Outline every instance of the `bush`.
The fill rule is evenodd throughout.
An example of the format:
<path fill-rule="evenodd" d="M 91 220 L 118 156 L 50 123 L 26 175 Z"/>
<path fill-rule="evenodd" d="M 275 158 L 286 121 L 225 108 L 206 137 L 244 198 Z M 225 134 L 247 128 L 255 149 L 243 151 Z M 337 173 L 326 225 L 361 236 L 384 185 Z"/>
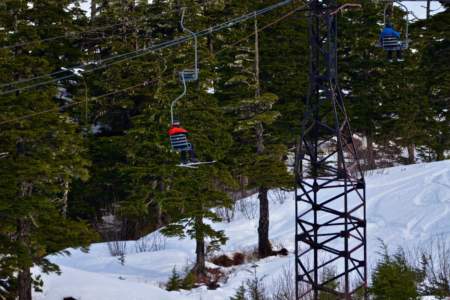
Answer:
<path fill-rule="evenodd" d="M 238 252 L 237 252 L 233 254 L 232 258 L 226 255 L 221 255 L 214 257 L 213 257 L 209 260 L 216 265 L 224 267 L 229 267 L 243 264 L 244 263 L 246 258 L 245 254 Z"/>
<path fill-rule="evenodd" d="M 421 257 L 421 266 L 427 280 L 424 286 L 424 294 L 434 296 L 440 299 L 445 299 L 450 296 L 450 243 L 448 243 L 445 236 L 439 236 L 426 245 L 426 249 L 422 250 Z"/>
<path fill-rule="evenodd" d="M 295 299 L 295 293 L 296 285 L 294 273 L 290 264 L 287 266 L 283 266 L 282 273 L 277 279 L 273 281 L 272 286 L 274 291 L 271 300 L 288 300 Z"/>
<path fill-rule="evenodd" d="M 182 280 L 181 284 L 181 288 L 186 290 L 190 290 L 195 287 L 196 287 L 197 277 L 194 272 L 188 272 L 184 278 Z"/>
<path fill-rule="evenodd" d="M 236 294 L 232 297 L 231 296 L 230 300 L 247 300 L 246 295 L 246 288 L 244 284 L 240 284 L 242 285 L 236 290 Z"/>
<path fill-rule="evenodd" d="M 226 255 L 222 254 L 224 255 L 217 256 L 212 258 L 211 261 L 213 263 L 216 265 L 224 267 L 230 267 L 234 265 L 234 261 Z"/>
<path fill-rule="evenodd" d="M 229 299 L 232 300 L 267 300 L 271 298 L 267 294 L 263 281 L 264 277 L 260 278 L 257 275 L 256 268 L 258 267 L 255 265 L 253 266 L 254 270 L 250 272 L 253 274 L 253 278 L 249 279 L 239 287 L 234 296 Z"/>
<path fill-rule="evenodd" d="M 384 253 L 383 257 L 377 264 L 372 276 L 372 286 L 369 291 L 374 296 L 373 300 L 384 300 L 388 299 L 403 300 L 419 299 L 419 286 L 424 278 L 423 273 L 418 269 L 410 265 L 407 260 L 403 250 L 399 250 L 396 254 L 390 256 L 387 250 L 387 246 L 383 245 Z"/>
<path fill-rule="evenodd" d="M 180 289 L 182 286 L 182 280 L 179 274 L 176 270 L 176 266 L 172 269 L 172 273 L 167 284 L 166 285 L 166 290 L 169 291 L 175 291 L 180 290 Z"/>
<path fill-rule="evenodd" d="M 243 253 L 237 252 L 233 254 L 233 264 L 236 265 L 240 265 L 244 263 L 245 261 L 245 255 Z"/>

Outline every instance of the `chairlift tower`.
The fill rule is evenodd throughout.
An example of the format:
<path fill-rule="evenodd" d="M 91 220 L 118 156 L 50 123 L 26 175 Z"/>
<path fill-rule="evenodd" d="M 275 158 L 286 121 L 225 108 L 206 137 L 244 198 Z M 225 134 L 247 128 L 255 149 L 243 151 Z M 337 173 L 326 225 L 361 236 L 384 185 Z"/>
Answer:
<path fill-rule="evenodd" d="M 366 197 L 365 182 L 359 163 L 347 114 L 345 109 L 343 95 L 339 86 L 337 62 L 337 14 L 340 9 L 336 0 L 310 0 L 308 21 L 310 53 L 309 88 L 303 121 L 301 137 L 297 147 L 295 172 L 297 184 L 296 193 L 296 234 L 295 238 L 296 272 L 296 299 L 318 299 L 322 292 L 335 295 L 337 299 L 350 299 L 361 288 L 364 295 L 367 283 Z"/>
<path fill-rule="evenodd" d="M 338 5 L 336 0 L 308 0 L 309 16 L 308 20 L 310 56 L 309 79 L 309 88 L 302 128 L 301 136 L 297 146 L 295 170 L 297 184 L 296 193 L 296 224 L 295 243 L 296 299 L 318 300 L 322 293 L 335 295 L 337 299 L 352 300 L 357 293 L 367 299 L 367 253 L 366 188 L 364 177 L 359 162 L 345 106 L 342 92 L 339 86 L 337 60 L 337 13 L 345 6 L 355 6 L 351 4 Z M 401 2 L 407 0 L 387 0 L 392 6 L 395 2 L 409 12 Z M 430 2 L 450 3 L 450 0 L 428 0 Z M 410 0 L 416 2 L 422 2 L 427 0 Z M 406 43 L 410 42 L 406 32 Z"/>

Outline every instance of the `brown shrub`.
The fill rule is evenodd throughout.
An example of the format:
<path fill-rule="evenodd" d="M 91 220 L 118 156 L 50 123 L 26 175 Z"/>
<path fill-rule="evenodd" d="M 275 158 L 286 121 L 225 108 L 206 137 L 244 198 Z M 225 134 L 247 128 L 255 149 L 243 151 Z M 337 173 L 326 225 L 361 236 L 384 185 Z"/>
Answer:
<path fill-rule="evenodd" d="M 244 263 L 245 261 L 245 255 L 243 253 L 237 252 L 233 254 L 233 259 L 232 257 L 233 265 L 240 265 Z"/>
<path fill-rule="evenodd" d="M 226 255 L 219 255 L 221 256 L 212 257 L 210 261 L 216 265 L 224 267 L 230 267 L 234 265 L 234 264 L 233 260 Z"/>
<path fill-rule="evenodd" d="M 288 250 L 285 248 L 283 248 L 277 251 L 274 251 L 275 255 L 286 256 L 289 254 Z"/>
<path fill-rule="evenodd" d="M 219 281 L 226 281 L 227 277 L 225 273 L 219 268 L 207 268 L 205 274 L 200 274 L 196 277 L 197 283 L 197 284 L 201 284 L 206 285 L 208 289 L 213 290 L 214 290 L 221 286 L 219 285 Z"/>

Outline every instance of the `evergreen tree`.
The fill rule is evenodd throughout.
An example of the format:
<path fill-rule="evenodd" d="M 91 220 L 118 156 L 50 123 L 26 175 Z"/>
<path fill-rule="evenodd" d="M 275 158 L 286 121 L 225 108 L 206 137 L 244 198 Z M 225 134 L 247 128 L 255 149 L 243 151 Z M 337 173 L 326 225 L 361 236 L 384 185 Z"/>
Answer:
<path fill-rule="evenodd" d="M 188 236 L 196 241 L 196 262 L 193 268 L 193 272 L 197 274 L 205 274 L 206 270 L 205 264 L 206 256 L 206 238 L 209 242 L 208 249 L 216 249 L 227 241 L 223 231 L 216 231 L 211 225 L 204 222 L 205 219 L 218 223 L 221 219 L 211 208 L 230 207 L 230 199 L 225 193 L 220 191 L 218 187 L 229 184 L 223 181 L 223 176 L 218 169 L 211 167 L 207 168 L 192 170 L 181 170 L 175 174 L 175 181 L 171 182 L 171 186 L 170 190 L 163 194 L 160 200 L 165 210 L 169 211 L 171 217 L 175 223 L 166 226 L 163 231 L 166 235 L 184 237 Z"/>
<path fill-rule="evenodd" d="M 258 277 L 256 269 L 257 265 L 253 266 L 254 270 L 252 273 L 253 273 L 253 277 L 252 279 L 248 279 L 246 285 L 247 283 L 248 295 L 250 300 L 268 300 L 268 299 L 265 286 L 263 282 L 263 278 Z"/>
<path fill-rule="evenodd" d="M 245 42 L 238 46 L 237 51 L 228 50 L 220 55 L 219 61 L 224 63 L 220 67 L 221 72 L 227 74 L 218 85 L 218 93 L 222 101 L 227 104 L 226 109 L 235 120 L 234 126 L 236 146 L 233 152 L 239 153 L 236 163 L 239 167 L 239 176 L 245 176 L 250 180 L 247 188 L 257 188 L 260 202 L 260 212 L 258 232 L 258 251 L 261 258 L 271 255 L 272 249 L 269 239 L 269 206 L 268 191 L 272 188 L 291 186 L 293 180 L 288 174 L 284 159 L 287 149 L 281 144 L 274 142 L 265 131 L 266 127 L 272 125 L 281 114 L 272 108 L 279 98 L 277 96 L 262 89 L 261 74 L 259 28 L 258 21 L 254 20 L 253 26 L 244 26 L 243 35 L 254 34 L 250 44 Z M 257 7 L 256 3 L 249 2 L 244 5 L 237 5 L 236 10 L 240 11 L 244 9 L 251 10 Z"/>
<path fill-rule="evenodd" d="M 379 141 L 385 114 L 390 108 L 389 103 L 393 101 L 389 98 L 389 94 L 382 92 L 385 88 L 385 80 L 387 63 L 386 54 L 383 50 L 374 48 L 374 44 L 378 41 L 381 28 L 378 24 L 383 17 L 383 6 L 371 1 L 363 1 L 361 10 L 352 10 L 345 12 L 345 18 L 339 18 L 340 33 L 339 37 L 340 81 L 353 130 L 365 137 L 367 146 L 365 158 L 366 168 L 371 169 L 376 168 L 376 153 L 373 145 Z"/>
<path fill-rule="evenodd" d="M 445 151 L 449 149 L 450 125 L 450 115 L 448 103 L 448 96 L 450 92 L 450 86 L 449 65 L 445 62 L 450 52 L 450 23 L 449 19 L 450 13 L 448 6 L 445 10 L 432 16 L 429 20 L 420 22 L 412 28 L 417 32 L 416 37 L 419 43 L 419 49 L 421 57 L 417 67 L 420 71 L 420 75 L 417 79 L 421 85 L 422 89 L 420 98 L 426 103 L 429 109 L 424 111 L 426 118 L 425 124 L 426 128 L 426 138 L 423 144 L 432 150 L 433 154 L 431 159 L 441 160 L 445 159 Z"/>
<path fill-rule="evenodd" d="M 120 224 L 119 234 L 112 237 L 119 239 L 137 238 L 162 225 L 160 205 L 154 201 L 154 194 L 163 189 L 164 183 L 162 179 L 168 175 L 162 170 L 168 166 L 160 162 L 167 160 L 168 151 L 162 144 L 167 119 L 161 119 L 166 113 L 169 106 L 167 96 L 161 92 L 167 87 L 164 76 L 174 74 L 171 59 L 166 60 L 166 56 L 171 56 L 172 50 L 162 53 L 150 53 L 142 57 L 124 61 L 90 75 L 90 89 L 93 96 L 104 94 L 116 89 L 128 88 L 137 84 L 135 88 L 103 98 L 91 107 L 90 120 L 97 130 L 90 137 L 90 151 L 93 162 L 91 180 L 85 184 L 80 183 L 73 195 L 77 204 L 73 209 L 73 213 L 88 218 L 96 223 L 102 223 L 102 215 L 109 214 L 114 215 Z M 150 4 L 145 2 L 121 1 L 123 2 L 99 3 L 95 6 L 96 16 L 91 22 L 96 26 L 114 23 L 122 26 L 112 26 L 112 32 L 105 38 L 95 39 L 87 45 L 93 60 L 138 50 L 150 45 L 174 38 L 179 16 L 171 11 L 168 3 L 156 1 Z"/>
<path fill-rule="evenodd" d="M 339 284 L 337 280 L 332 280 L 336 275 L 336 270 L 332 268 L 324 268 L 322 276 L 322 281 L 325 282 L 330 281 L 326 284 L 325 285 L 326 287 L 331 289 L 332 290 L 336 290 L 339 286 Z M 320 292 L 319 295 L 319 299 L 322 300 L 334 300 L 336 299 L 336 295 L 331 293 L 325 292 Z"/>
<path fill-rule="evenodd" d="M 179 119 L 192 134 L 190 140 L 194 146 L 197 156 L 202 160 L 217 160 L 216 164 L 195 169 L 177 168 L 176 164 L 179 159 L 178 155 L 168 153 L 168 138 L 165 132 L 169 123 L 169 109 L 171 101 L 180 93 L 177 72 L 172 76 L 171 80 L 164 83 L 165 90 L 160 91 L 161 107 L 162 111 L 158 112 L 159 132 L 164 132 L 163 136 L 165 149 L 161 147 L 162 141 L 160 136 L 157 142 L 162 152 L 161 158 L 165 158 L 168 163 L 164 180 L 165 189 L 156 196 L 163 210 L 168 213 L 173 223 L 165 228 L 164 232 L 169 235 L 188 236 L 196 240 L 196 262 L 192 271 L 196 274 L 205 274 L 206 238 L 209 243 L 208 247 L 215 248 L 225 243 L 226 239 L 223 232 L 214 230 L 212 226 L 205 223 L 206 218 L 214 222 L 221 220 L 211 208 L 230 207 L 230 200 L 225 191 L 236 184 L 231 176 L 225 163 L 232 143 L 228 121 L 224 116 L 219 104 L 214 95 L 208 92 L 216 78 L 214 63 L 211 53 L 210 41 L 202 39 L 199 42 L 199 52 L 201 59 L 199 80 L 195 83 L 189 84 L 188 94 L 176 105 L 176 112 Z M 186 68 L 186 60 L 189 65 L 193 64 L 193 55 L 192 44 L 187 44 L 177 50 L 173 57 L 169 57 L 168 62 L 172 63 L 176 72 Z M 196 31 L 206 21 L 206 17 L 202 17 L 201 6 L 192 2 L 182 3 L 189 7 L 185 21 L 186 27 Z M 196 15 L 196 23 L 189 21 L 191 15 Z M 159 160 L 154 164 L 162 164 Z"/>
<path fill-rule="evenodd" d="M 372 287 L 370 288 L 370 292 L 373 296 L 375 300 L 380 299 L 397 299 L 401 300 L 420 299 L 418 288 L 423 279 L 423 275 L 421 271 L 415 268 L 408 263 L 403 251 L 399 250 L 396 254 L 390 255 L 387 251 L 386 245 L 384 248 L 384 253 L 382 259 L 377 264 L 372 276 Z"/>
<path fill-rule="evenodd" d="M 86 169 L 88 162 L 85 157 L 85 149 L 76 120 L 66 113 L 58 112 L 58 105 L 53 99 L 56 92 L 55 87 L 45 87 L 37 90 L 21 91 L 1 97 L 0 105 L 3 113 L 0 120 L 5 121 L 20 117 L 37 111 L 52 110 L 51 113 L 4 124 L 0 132 L 0 138 L 3 149 L 9 155 L 0 161 L 0 173 L 3 179 L 0 188 L 0 214 L 2 218 L 0 225 L 1 244 L 0 264 L 6 275 L 8 286 L 17 289 L 10 294 L 21 300 L 31 300 L 32 287 L 38 290 L 42 284 L 40 278 L 34 278 L 30 268 L 34 265 L 39 266 L 45 273 L 58 271 L 58 267 L 45 258 L 49 254 L 59 253 L 67 247 L 85 245 L 95 237 L 84 223 L 65 218 L 66 194 L 74 178 L 86 179 L 88 175 Z M 67 50 L 68 40 L 55 40 L 49 43 L 33 42 L 29 41 L 47 37 L 48 32 L 59 32 L 67 30 L 76 19 L 75 11 L 66 8 L 73 3 L 77 6 L 78 1 L 9 1 L 1 7 L 1 26 L 4 30 L 0 39 L 1 44 L 24 43 L 17 47 L 5 48 L 0 52 L 1 60 L 7 62 L 1 65 L 1 82 L 4 83 L 49 73 L 58 69 L 57 62 L 68 63 L 75 59 L 76 53 Z"/>
<path fill-rule="evenodd" d="M 176 266 L 172 269 L 172 273 L 167 284 L 166 285 L 166 290 L 169 291 L 175 291 L 180 289 L 181 285 L 181 281 L 182 281 L 179 274 L 176 270 Z"/>
<path fill-rule="evenodd" d="M 235 295 L 234 296 L 229 299 L 231 300 L 246 300 L 246 289 L 243 283 L 236 291 Z"/>

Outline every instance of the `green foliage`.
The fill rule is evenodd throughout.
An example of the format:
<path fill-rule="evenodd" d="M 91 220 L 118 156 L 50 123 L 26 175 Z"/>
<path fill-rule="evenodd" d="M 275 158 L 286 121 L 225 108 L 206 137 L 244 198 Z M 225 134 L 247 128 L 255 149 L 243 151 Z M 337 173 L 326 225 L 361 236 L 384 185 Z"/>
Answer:
<path fill-rule="evenodd" d="M 0 162 L 0 291 L 14 298 L 17 289 L 16 274 L 37 264 L 49 272 L 57 271 L 57 267 L 44 258 L 48 255 L 61 252 L 66 247 L 84 246 L 99 238 L 89 230 L 89 224 L 101 225 L 105 216 L 113 216 L 121 228 L 122 239 L 137 238 L 166 224 L 165 234 L 196 239 L 199 259 L 209 250 L 216 249 L 226 242 L 224 232 L 215 230 L 210 224 L 221 220 L 213 209 L 233 206 L 228 194 L 233 190 L 258 188 L 262 194 L 273 188 L 292 188 L 294 181 L 285 164 L 286 157 L 299 135 L 308 83 L 308 54 L 307 23 L 304 13 L 297 13 L 259 33 L 259 75 L 256 71 L 255 39 L 247 36 L 254 33 L 254 23 L 250 21 L 199 40 L 200 80 L 188 85 L 188 94 L 176 105 L 176 115 L 191 133 L 189 137 L 200 160 L 217 160 L 216 164 L 193 170 L 177 168 L 179 154 L 171 151 L 167 135 L 170 102 L 182 92 L 177 72 L 193 65 L 192 42 L 137 57 L 59 84 L 67 86 L 76 101 L 101 96 L 88 104 L 60 108 L 64 103 L 54 98 L 57 86 L 49 85 L 0 97 L 1 122 L 43 111 L 52 112 L 0 126 L 1 153 L 9 152 Z M 367 138 L 381 149 L 394 141 L 397 148 L 417 145 L 426 160 L 442 160 L 450 146 L 450 131 L 448 101 L 450 83 L 448 58 L 450 54 L 450 25 L 449 8 L 435 15 L 426 23 L 420 21 L 410 26 L 414 50 L 405 51 L 406 63 L 388 64 L 383 51 L 373 47 L 381 30 L 382 4 L 364 0 L 362 11 L 349 11 L 339 21 L 340 82 L 345 91 L 347 108 L 356 133 Z M 278 1 L 172 1 L 96 1 L 96 13 L 89 19 L 82 13 L 79 0 L 45 1 L 8 0 L 0 5 L 0 47 L 24 43 L 18 47 L 0 48 L 0 84 L 43 75 L 85 62 L 100 61 L 113 55 L 120 55 L 182 36 L 179 26 L 179 5 L 188 7 L 185 24 L 193 30 L 199 30 Z M 396 278 L 385 277 L 392 272 L 406 272 L 408 281 L 415 271 L 404 267 L 404 261 L 395 256 L 379 266 L 379 274 L 397 284 Z M 276 20 L 294 7 L 288 6 L 257 20 L 260 29 Z M 69 34 L 57 40 L 51 37 L 95 29 L 88 34 Z M 190 271 L 181 285 L 192 286 Z M 237 186 L 236 178 L 245 178 L 246 186 Z M 394 23 L 400 27 L 402 15 L 398 13 Z M 123 92 L 111 93 L 138 84 L 142 84 Z M 41 282 L 36 277 L 35 284 L 39 289 Z"/>
<path fill-rule="evenodd" d="M 267 296 L 267 292 L 263 282 L 264 277 L 260 278 L 257 274 L 256 270 L 257 266 L 253 266 L 253 271 L 248 271 L 252 273 L 253 277 L 249 279 L 238 288 L 234 296 L 229 299 L 231 300 L 266 300 L 271 299 Z"/>
<path fill-rule="evenodd" d="M 450 11 L 448 8 L 444 11 L 433 15 L 427 22 L 423 21 L 414 25 L 413 32 L 419 41 L 418 45 L 419 51 L 419 57 L 416 67 L 419 71 L 416 79 L 421 88 L 419 97 L 426 105 L 426 109 L 421 111 L 425 116 L 424 126 L 426 126 L 424 144 L 432 150 L 431 160 L 441 160 L 445 159 L 445 150 L 449 149 L 450 125 L 450 113 L 448 107 L 448 96 L 450 92 L 450 84 L 449 67 L 444 58 L 450 54 Z"/>
<path fill-rule="evenodd" d="M 242 284 L 236 291 L 235 295 L 234 296 L 229 299 L 231 300 L 246 300 L 246 288 L 244 284 Z"/>
<path fill-rule="evenodd" d="M 252 279 L 248 279 L 246 283 L 248 292 L 249 300 L 268 300 L 268 295 L 267 297 L 266 289 L 263 282 L 264 277 L 262 278 L 258 277 L 256 269 L 257 266 L 254 266 L 253 277 Z"/>
<path fill-rule="evenodd" d="M 387 300 L 385 299 L 407 300 L 420 298 L 419 291 L 419 285 L 423 279 L 423 273 L 409 264 L 403 251 L 399 250 L 394 255 L 390 255 L 387 251 L 387 247 L 384 246 L 383 258 L 378 262 L 372 276 L 372 286 L 370 289 L 370 293 L 374 298 L 375 300 L 380 299 Z"/>
<path fill-rule="evenodd" d="M 326 282 L 329 281 L 325 286 L 333 290 L 338 290 L 339 284 L 337 280 L 331 280 L 336 276 L 336 272 L 334 268 L 324 268 L 322 276 L 322 282 Z M 336 295 L 330 293 L 324 292 L 320 292 L 319 295 L 319 299 L 322 300 L 334 300 L 336 299 Z"/>
<path fill-rule="evenodd" d="M 422 254 L 420 263 L 421 265 L 421 269 L 426 279 L 422 285 L 423 295 L 432 295 L 440 299 L 444 299 L 450 295 L 450 271 L 449 267 L 450 263 L 450 245 L 446 240 L 444 234 L 431 241 L 422 250 Z"/>
<path fill-rule="evenodd" d="M 188 290 L 190 290 L 196 286 L 197 278 L 196 274 L 187 270 L 185 275 L 183 279 L 180 274 L 177 272 L 176 267 L 174 267 L 168 281 L 166 285 L 166 290 L 169 291 L 177 291 L 181 289 Z"/>
<path fill-rule="evenodd" d="M 196 274 L 193 272 L 188 272 L 183 279 L 181 284 L 181 288 L 186 290 L 190 290 L 194 288 L 196 286 L 197 278 Z"/>
<path fill-rule="evenodd" d="M 88 224 L 66 217 L 68 202 L 67 194 L 74 180 L 87 180 L 89 163 L 76 115 L 58 109 L 58 104 L 54 99 L 57 90 L 51 86 L 35 90 L 28 90 L 0 97 L 0 107 L 5 113 L 0 116 L 2 121 L 18 118 L 38 111 L 49 110 L 49 113 L 3 125 L 0 134 L 2 152 L 8 152 L 7 156 L 0 161 L 0 174 L 3 178 L 0 188 L 0 242 L 0 264 L 3 270 L 0 275 L 0 281 L 7 284 L 7 297 L 15 296 L 18 290 L 29 289 L 33 284 L 36 290 L 41 290 L 42 282 L 41 278 L 33 278 L 25 282 L 17 283 L 17 276 L 28 272 L 32 266 L 39 266 L 45 273 L 58 271 L 58 267 L 45 258 L 49 254 L 63 253 L 64 248 L 84 246 L 98 237 L 90 231 Z M 0 10 L 2 30 L 0 36 L 0 45 L 22 43 L 26 43 L 21 47 L 3 48 L 0 52 L 0 60 L 3 62 L 0 67 L 2 83 L 45 74 L 57 70 L 61 64 L 69 65 L 82 56 L 80 48 L 74 48 L 70 41 L 65 39 L 44 43 L 28 41 L 47 37 L 48 32 L 57 35 L 71 29 L 75 30 L 82 18 L 76 8 L 78 1 L 29 1 L 25 2 L 12 0 L 7 2 Z M 65 9 L 71 4 L 75 5 L 73 9 Z"/>
<path fill-rule="evenodd" d="M 172 269 L 172 273 L 166 285 L 166 290 L 169 291 L 175 291 L 179 290 L 182 286 L 182 280 L 179 274 L 176 270 L 176 266 Z"/>

